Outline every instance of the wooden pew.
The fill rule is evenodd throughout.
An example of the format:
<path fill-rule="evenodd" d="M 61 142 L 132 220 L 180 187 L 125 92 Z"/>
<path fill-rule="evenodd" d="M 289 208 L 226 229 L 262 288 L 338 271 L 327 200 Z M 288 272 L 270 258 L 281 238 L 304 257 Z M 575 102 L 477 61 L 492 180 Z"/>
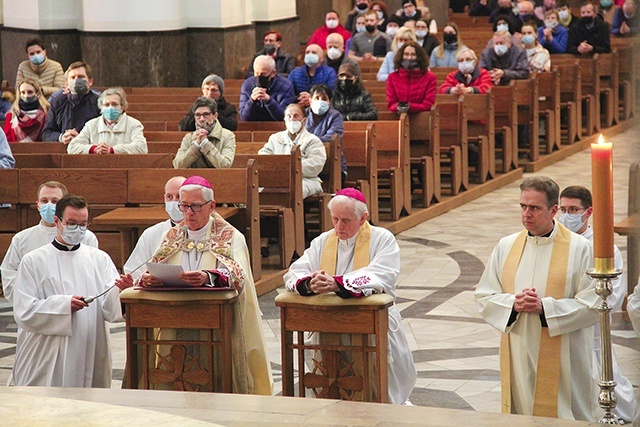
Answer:
<path fill-rule="evenodd" d="M 9 145 L 13 154 L 33 153 L 38 154 L 46 153 L 49 154 L 67 154 L 67 145 L 59 142 L 25 142 L 23 143 L 10 143 Z"/>
<path fill-rule="evenodd" d="M 517 119 L 518 115 L 517 104 L 515 96 L 515 81 L 511 81 L 508 86 L 493 86 L 490 90 L 493 95 L 500 102 L 494 102 L 494 122 L 496 134 L 500 135 L 502 159 L 501 168 L 501 173 L 506 173 L 518 167 L 518 136 Z"/>
<path fill-rule="evenodd" d="M 16 168 L 70 168 L 74 169 L 83 168 L 91 169 L 136 168 L 172 168 L 173 153 L 165 153 L 133 154 L 116 154 L 106 155 L 84 154 L 54 154 L 18 153 L 14 155 L 16 162 Z"/>
<path fill-rule="evenodd" d="M 561 136 L 563 128 L 565 130 L 567 144 L 572 144 L 582 138 L 582 90 L 581 75 L 579 69 L 579 61 L 575 60 L 572 62 L 567 62 L 563 64 L 554 64 L 554 69 L 556 69 L 560 76 L 561 118 Z"/>
<path fill-rule="evenodd" d="M 375 122 L 369 122 L 364 130 L 345 130 L 342 140 L 342 147 L 348 166 L 347 185 L 357 188 L 363 193 L 367 201 L 369 212 L 369 217 L 372 224 L 379 225 L 378 187 L 377 176 L 377 159 L 375 127 Z"/>
<path fill-rule="evenodd" d="M 158 154 L 167 153 L 171 154 L 175 156 L 181 145 L 181 142 L 147 142 L 148 154 Z"/>
<path fill-rule="evenodd" d="M 619 57 L 617 49 L 611 52 L 594 55 L 594 59 L 598 62 L 598 74 L 600 89 L 601 115 L 600 119 L 603 120 L 604 127 L 609 127 L 618 122 L 619 88 Z M 601 103 L 604 98 L 604 104 Z"/>
<path fill-rule="evenodd" d="M 486 94 L 471 94 L 462 96 L 461 100 L 465 105 L 466 109 L 465 113 L 467 122 L 467 129 L 468 143 L 477 145 L 478 161 L 476 169 L 480 183 L 484 183 L 487 179 L 491 179 L 495 177 L 495 122 L 494 99 L 493 93 L 489 92 Z"/>
<path fill-rule="evenodd" d="M 553 58 L 554 65 L 574 64 L 577 61 L 579 65 L 578 68 L 580 74 L 582 103 L 582 117 L 584 124 L 584 135 L 588 136 L 600 130 L 600 89 L 599 68 L 599 62 L 592 57 L 579 57 L 568 54 L 555 54 Z M 563 74 L 563 79 L 567 76 Z"/>
<path fill-rule="evenodd" d="M 21 222 L 21 209 L 17 206 L 19 199 L 19 169 L 0 169 L 0 181 L 4 184 L 0 186 L 0 204 L 8 204 L 12 205 L 0 208 L 0 256 L 3 260 L 12 238 L 14 234 L 22 229 Z M 32 203 L 35 203 L 38 194 L 34 193 L 32 197 Z"/>
<path fill-rule="evenodd" d="M 534 73 L 530 76 L 537 81 L 539 108 L 539 118 L 546 121 L 546 133 L 545 137 L 546 145 L 546 155 L 560 148 L 560 86 L 560 75 L 555 68 L 550 72 Z"/>
<path fill-rule="evenodd" d="M 618 53 L 619 94 L 620 118 L 625 121 L 635 114 L 636 80 L 634 74 L 634 49 L 633 44 L 628 42 L 628 39 L 621 40 L 617 38 L 613 38 L 611 47 L 616 49 Z"/>
<path fill-rule="evenodd" d="M 441 197 L 441 186 L 439 156 L 440 150 L 439 135 L 440 119 L 438 110 L 433 110 L 428 112 L 422 112 L 414 114 L 410 114 L 410 152 L 412 165 L 417 165 L 420 177 L 422 196 L 422 204 L 425 208 L 430 206 L 431 203 L 439 201 Z"/>
<path fill-rule="evenodd" d="M 244 205 L 238 218 L 233 218 L 231 222 L 244 234 L 251 258 L 251 263 L 254 279 L 258 280 L 261 276 L 259 206 L 258 184 L 259 176 L 254 160 L 247 160 L 243 165 L 239 163 L 238 167 L 222 169 L 132 169 L 127 172 L 127 200 L 130 205 L 150 205 L 162 203 L 165 183 L 172 177 L 200 175 L 207 179 L 211 184 L 214 191 L 214 196 L 217 204 L 240 204 Z"/>
<path fill-rule="evenodd" d="M 537 81 L 530 79 L 524 80 L 515 80 L 515 97 L 518 108 L 518 125 L 529 125 L 529 147 L 522 147 L 519 140 L 519 152 L 524 151 L 527 153 L 528 161 L 533 162 L 537 161 L 539 157 L 539 101 Z"/>
<path fill-rule="evenodd" d="M 14 153 L 13 156 L 16 162 L 15 167 L 16 169 L 27 168 L 60 168 L 62 165 L 62 158 L 63 154 L 39 153 Z"/>
<path fill-rule="evenodd" d="M 440 101 L 436 100 L 436 103 L 432 110 L 432 114 L 435 110 L 439 117 L 439 127 L 438 138 L 440 145 L 440 155 L 434 158 L 434 170 L 439 170 L 441 175 L 449 175 L 451 184 L 450 189 L 453 196 L 458 195 L 461 190 L 465 190 L 469 189 L 468 167 L 466 158 L 466 154 L 468 150 L 467 143 L 467 125 L 465 105 L 459 101 L 452 102 Z"/>

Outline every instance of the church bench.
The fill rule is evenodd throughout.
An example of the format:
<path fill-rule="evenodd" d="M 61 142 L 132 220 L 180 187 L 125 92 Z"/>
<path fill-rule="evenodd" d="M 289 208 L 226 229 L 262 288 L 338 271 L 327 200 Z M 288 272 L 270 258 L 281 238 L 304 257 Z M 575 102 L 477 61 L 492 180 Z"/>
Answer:
<path fill-rule="evenodd" d="M 62 153 L 13 153 L 13 156 L 16 162 L 14 167 L 17 169 L 24 168 L 60 168 L 62 164 Z"/>
<path fill-rule="evenodd" d="M 304 204 L 302 196 L 302 186 L 301 155 L 298 147 L 294 147 L 291 155 L 270 155 L 242 154 L 236 153 L 232 168 L 244 164 L 250 159 L 255 159 L 258 172 L 260 190 L 259 199 L 260 215 L 279 218 L 278 233 L 281 249 L 280 268 L 287 268 L 294 257 L 302 255 L 305 249 Z"/>
<path fill-rule="evenodd" d="M 545 121 L 546 125 L 546 134 L 545 136 L 546 150 L 547 155 L 560 148 L 560 75 L 555 68 L 551 72 L 533 73 L 530 77 L 537 81 L 539 106 L 539 115 L 540 119 Z"/>
<path fill-rule="evenodd" d="M 439 111 L 435 109 L 430 110 L 432 111 L 409 114 L 410 138 L 410 156 L 412 166 L 417 166 L 422 194 L 422 204 L 425 208 L 430 206 L 431 203 L 439 201 L 441 197 L 440 163 L 434 159 L 439 159 L 440 152 L 439 133 Z"/>
<path fill-rule="evenodd" d="M 113 154 L 109 155 L 79 154 L 18 153 L 14 155 L 16 162 L 16 168 L 55 168 L 76 169 L 80 168 L 93 169 L 134 168 L 172 168 L 173 153 L 127 154 Z"/>
<path fill-rule="evenodd" d="M 169 153 L 175 155 L 180 147 L 182 142 L 157 141 L 147 141 L 148 154 L 165 153 Z"/>
<path fill-rule="evenodd" d="M 439 155 L 434 151 L 434 171 L 440 173 L 440 186 L 444 189 L 442 179 L 443 175 L 449 177 L 451 195 L 456 196 L 461 191 L 469 189 L 468 168 L 463 161 L 463 153 L 467 153 L 467 123 L 465 113 L 465 105 L 460 102 L 449 102 L 437 99 L 442 96 L 437 94 L 436 103 L 432 109 L 432 114 L 437 115 L 439 126 L 437 130 L 437 140 L 439 141 L 440 149 Z"/>
<path fill-rule="evenodd" d="M 470 16 L 466 13 L 450 13 L 448 21 L 456 23 L 460 29 L 465 28 L 475 28 L 478 24 L 478 20 L 486 19 L 486 17 L 480 17 Z"/>
<path fill-rule="evenodd" d="M 235 168 L 218 169 L 132 169 L 127 172 L 127 203 L 133 206 L 163 204 L 164 185 L 171 177 L 200 175 L 207 179 L 211 184 L 214 191 L 214 196 L 217 204 L 240 204 L 244 205 L 239 215 L 234 216 L 230 221 L 244 234 L 250 254 L 254 280 L 260 279 L 261 273 L 258 181 L 259 177 L 256 165 L 253 160 L 248 160 L 243 164 L 238 164 Z"/>
<path fill-rule="evenodd" d="M 633 61 L 634 50 L 633 46 L 626 43 L 619 43 L 617 38 L 613 38 L 611 47 L 616 49 L 618 53 L 619 94 L 619 99 L 620 117 L 623 121 L 628 119 L 635 113 L 635 103 L 636 91 L 635 87 L 636 81 L 634 76 Z"/>
<path fill-rule="evenodd" d="M 21 143 L 10 143 L 9 146 L 13 154 L 31 153 L 38 154 L 46 153 L 49 154 L 53 154 L 57 153 L 62 154 L 67 153 L 67 145 L 59 142 L 25 142 Z"/>
<path fill-rule="evenodd" d="M 147 112 L 159 111 L 164 112 L 169 111 L 176 112 L 181 112 L 184 116 L 191 106 L 194 100 L 190 102 L 184 102 L 179 99 L 171 99 L 161 103 L 155 102 L 136 102 L 128 101 L 129 106 L 126 112 L 134 118 L 137 112 Z"/>
<path fill-rule="evenodd" d="M 561 135 L 566 134 L 566 144 L 572 144 L 582 138 L 582 88 L 581 77 L 579 69 L 579 62 L 575 59 L 573 62 L 559 63 L 554 63 L 554 69 L 560 74 L 561 120 Z"/>
<path fill-rule="evenodd" d="M 285 126 L 283 121 L 266 121 L 262 122 L 254 121 L 238 121 L 238 131 L 251 131 L 249 132 L 258 131 L 268 131 L 273 133 L 285 130 Z"/>
<path fill-rule="evenodd" d="M 500 101 L 494 103 L 494 120 L 496 135 L 500 135 L 501 145 L 501 172 L 506 173 L 518 167 L 518 143 L 517 139 L 518 135 L 517 120 L 517 105 L 515 97 L 515 82 L 512 80 L 508 86 L 493 86 L 490 90 L 495 99 Z"/>
<path fill-rule="evenodd" d="M 495 125 L 494 98 L 493 93 L 489 92 L 485 94 L 471 94 L 460 97 L 461 102 L 466 106 L 465 112 L 467 124 L 468 147 L 475 145 L 477 149 L 478 161 L 477 160 L 476 171 L 480 183 L 484 183 L 487 179 L 491 179 L 495 177 Z"/>
<path fill-rule="evenodd" d="M 517 122 L 519 127 L 519 134 L 525 132 L 520 129 L 520 126 L 528 126 L 528 148 L 518 137 L 518 151 L 526 153 L 528 162 L 536 162 L 539 158 L 539 101 L 537 80 L 527 79 L 515 80 L 515 97 L 518 110 Z"/>
<path fill-rule="evenodd" d="M 610 53 L 603 53 L 594 55 L 594 59 L 598 62 L 598 73 L 600 88 L 601 117 L 604 127 L 610 127 L 618 122 L 619 88 L 619 56 L 617 50 L 613 49 Z"/>
<path fill-rule="evenodd" d="M 178 123 L 181 121 L 187 111 L 139 111 L 130 115 L 143 123 L 143 125 L 148 121 L 175 122 L 177 128 Z"/>
<path fill-rule="evenodd" d="M 342 147 L 347 163 L 347 168 L 348 172 L 346 181 L 346 185 L 358 188 L 366 198 L 369 211 L 369 217 L 372 224 L 379 225 L 379 219 L 377 171 L 377 157 L 375 131 L 376 122 L 369 122 L 363 130 L 345 130 L 342 140 Z"/>

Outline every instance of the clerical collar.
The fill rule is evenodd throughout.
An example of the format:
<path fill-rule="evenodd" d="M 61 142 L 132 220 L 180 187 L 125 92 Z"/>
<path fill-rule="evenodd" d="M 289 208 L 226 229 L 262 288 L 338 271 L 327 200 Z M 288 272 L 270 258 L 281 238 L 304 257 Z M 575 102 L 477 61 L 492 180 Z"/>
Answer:
<path fill-rule="evenodd" d="M 533 236 L 529 230 L 528 232 L 528 236 L 533 237 L 546 238 L 550 237 L 553 232 L 555 228 L 555 222 L 554 220 L 554 225 L 551 230 L 547 233 L 543 235 L 539 236 Z"/>
<path fill-rule="evenodd" d="M 57 239 L 53 239 L 52 243 L 54 247 L 61 251 L 73 251 L 78 250 L 81 244 L 80 243 L 76 245 L 66 245 L 62 243 L 60 243 Z"/>
<path fill-rule="evenodd" d="M 208 229 L 209 223 L 207 223 L 208 224 L 198 230 L 192 230 L 188 229 L 188 237 L 190 240 L 199 241 L 205 240 L 207 231 Z"/>
<path fill-rule="evenodd" d="M 338 239 L 339 246 L 340 245 L 352 246 L 355 242 L 359 232 L 352 237 L 348 239 Z"/>

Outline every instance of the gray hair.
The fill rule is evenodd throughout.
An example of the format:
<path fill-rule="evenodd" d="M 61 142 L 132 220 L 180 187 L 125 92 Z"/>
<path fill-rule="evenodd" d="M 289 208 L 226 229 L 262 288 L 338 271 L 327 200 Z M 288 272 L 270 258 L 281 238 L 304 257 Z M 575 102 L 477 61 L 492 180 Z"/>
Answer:
<path fill-rule="evenodd" d="M 220 95 L 224 95 L 225 86 L 224 81 L 221 77 L 215 74 L 211 74 L 206 77 L 202 80 L 201 88 L 204 88 L 205 85 L 212 83 L 216 83 L 220 91 Z"/>
<path fill-rule="evenodd" d="M 461 49 L 460 50 L 456 55 L 456 59 L 458 59 L 463 53 L 470 52 L 473 59 L 476 60 L 478 59 L 476 54 L 473 49 L 467 48 L 469 47 L 465 47 Z"/>
<path fill-rule="evenodd" d="M 336 195 L 327 203 L 327 208 L 331 211 L 333 205 L 349 205 L 352 209 L 357 218 L 361 218 L 363 214 L 368 213 L 368 208 L 366 204 L 360 201 L 350 197 L 343 195 Z"/>
<path fill-rule="evenodd" d="M 559 199 L 559 187 L 557 183 L 549 177 L 545 176 L 535 176 L 524 179 L 520 186 L 521 192 L 527 190 L 535 190 L 544 193 L 546 198 L 548 208 L 550 208 L 557 204 Z"/>
<path fill-rule="evenodd" d="M 210 109 L 211 113 L 215 114 L 218 110 L 218 105 L 216 101 L 210 98 L 204 97 L 198 97 L 194 103 L 191 107 L 191 111 L 195 113 L 196 109 L 200 107 L 206 107 Z"/>
<path fill-rule="evenodd" d="M 508 42 L 511 42 L 512 40 L 512 36 L 510 32 L 506 30 L 498 30 L 500 31 L 496 31 L 493 36 L 494 37 L 504 36 Z"/>
<path fill-rule="evenodd" d="M 179 192 L 181 198 L 184 191 L 189 191 L 200 190 L 204 201 L 212 200 L 211 201 L 215 200 L 213 190 L 210 188 L 195 184 L 190 184 L 181 186 Z"/>
<path fill-rule="evenodd" d="M 258 55 L 254 60 L 253 66 L 254 70 L 258 67 L 259 64 L 264 64 L 262 63 L 269 65 L 271 71 L 275 70 L 276 69 L 276 65 L 275 61 L 271 56 L 267 55 Z"/>
<path fill-rule="evenodd" d="M 126 95 L 124 90 L 120 87 L 112 87 L 114 88 L 109 88 L 102 92 L 99 97 L 97 103 L 98 106 L 102 111 L 104 99 L 108 96 L 113 95 L 118 95 L 120 99 L 121 106 L 123 111 L 126 111 L 128 107 L 128 103 L 126 99 Z"/>

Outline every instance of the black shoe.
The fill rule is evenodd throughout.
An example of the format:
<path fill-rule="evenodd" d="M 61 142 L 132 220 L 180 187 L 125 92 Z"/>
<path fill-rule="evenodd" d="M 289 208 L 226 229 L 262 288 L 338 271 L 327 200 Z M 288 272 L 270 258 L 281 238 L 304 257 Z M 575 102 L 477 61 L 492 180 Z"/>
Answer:
<path fill-rule="evenodd" d="M 259 250 L 261 250 L 261 254 L 262 258 L 268 258 L 270 255 L 270 251 L 268 246 L 264 246 Z"/>

